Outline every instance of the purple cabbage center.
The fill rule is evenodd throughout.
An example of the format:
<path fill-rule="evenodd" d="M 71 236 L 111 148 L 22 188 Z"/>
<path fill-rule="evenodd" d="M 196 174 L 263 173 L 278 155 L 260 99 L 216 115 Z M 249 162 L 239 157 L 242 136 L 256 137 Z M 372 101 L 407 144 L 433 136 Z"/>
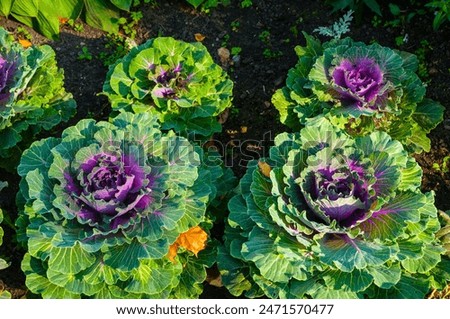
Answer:
<path fill-rule="evenodd" d="M 333 83 L 338 86 L 336 89 L 340 95 L 341 100 L 351 104 L 355 104 L 360 107 L 367 105 L 367 104 L 372 105 L 375 103 L 378 96 L 383 85 L 383 73 L 379 66 L 374 59 L 368 58 L 360 58 L 352 62 L 347 59 L 343 59 L 339 65 L 334 70 L 332 74 Z"/>
<path fill-rule="evenodd" d="M 145 174 L 143 170 L 131 156 L 120 156 L 104 153 L 100 153 L 90 158 L 80 165 L 76 181 L 68 174 L 66 174 L 67 185 L 66 189 L 73 197 L 76 203 L 79 207 L 78 217 L 84 220 L 96 224 L 103 224 L 104 228 L 114 229 L 121 225 L 126 223 L 148 207 L 152 201 L 150 194 L 151 190 L 150 179 Z"/>
<path fill-rule="evenodd" d="M 302 190 L 310 195 L 305 197 L 313 201 L 307 203 L 313 211 L 319 210 L 333 220 L 335 220 L 342 226 L 347 227 L 353 225 L 359 220 L 365 216 L 373 201 L 368 191 L 369 187 L 364 171 L 364 168 L 353 162 L 349 162 L 348 166 L 342 166 L 338 168 L 326 167 L 321 167 L 315 171 L 311 171 L 306 175 L 306 179 L 303 185 Z"/>
<path fill-rule="evenodd" d="M 161 66 L 159 74 L 155 75 L 153 80 L 156 84 L 153 94 L 158 98 L 171 99 L 175 99 L 179 98 L 178 94 L 181 90 L 186 89 L 187 84 L 189 83 L 192 78 L 192 75 L 185 77 L 182 75 L 183 68 L 181 64 L 178 65 L 165 71 Z M 157 68 L 152 64 L 148 66 L 150 71 L 153 71 Z"/>

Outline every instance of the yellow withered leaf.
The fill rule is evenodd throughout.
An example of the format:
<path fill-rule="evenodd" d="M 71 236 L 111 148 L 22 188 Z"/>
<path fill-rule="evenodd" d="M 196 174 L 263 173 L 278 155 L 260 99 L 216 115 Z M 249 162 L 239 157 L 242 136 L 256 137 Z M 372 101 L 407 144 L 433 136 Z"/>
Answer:
<path fill-rule="evenodd" d="M 265 162 L 259 161 L 258 162 L 258 166 L 260 170 L 260 171 L 264 176 L 269 177 L 270 177 L 271 168 L 270 165 Z"/>
<path fill-rule="evenodd" d="M 23 46 L 21 47 L 27 48 L 31 46 L 32 46 L 32 44 L 29 40 L 23 39 L 19 39 L 18 42 Z"/>
<path fill-rule="evenodd" d="M 194 36 L 196 41 L 198 42 L 202 42 L 205 38 L 206 36 L 200 33 L 195 33 Z"/>
<path fill-rule="evenodd" d="M 177 253 L 177 251 L 180 246 L 192 252 L 196 255 L 202 250 L 206 247 L 206 243 L 208 236 L 206 232 L 199 226 L 196 226 L 179 235 L 176 241 L 169 247 L 169 251 L 167 256 L 173 263 Z"/>

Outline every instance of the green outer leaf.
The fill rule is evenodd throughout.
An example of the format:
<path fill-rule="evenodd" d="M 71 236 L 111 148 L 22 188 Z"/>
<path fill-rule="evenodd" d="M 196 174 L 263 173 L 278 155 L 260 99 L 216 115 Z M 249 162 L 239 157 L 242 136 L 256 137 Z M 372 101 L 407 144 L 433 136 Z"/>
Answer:
<path fill-rule="evenodd" d="M 423 248 L 423 257 L 415 259 L 411 258 L 405 259 L 401 263 L 404 268 L 411 273 L 421 273 L 426 274 L 436 266 L 441 260 L 441 255 L 443 252 L 442 248 L 429 245 Z"/>
<path fill-rule="evenodd" d="M 423 128 L 425 132 L 429 132 L 433 129 L 441 122 L 442 122 L 443 118 L 444 107 L 438 103 L 430 99 L 425 99 L 420 103 L 418 104 L 416 109 L 412 116 L 415 121 L 419 124 L 421 128 Z"/>
<path fill-rule="evenodd" d="M 331 271 L 323 275 L 326 285 L 334 290 L 339 291 L 339 290 L 344 291 L 358 292 L 366 290 L 373 282 L 373 277 L 365 270 L 360 270 L 356 269 L 351 272 Z"/>
<path fill-rule="evenodd" d="M 32 144 L 29 149 L 25 150 L 22 156 L 21 161 L 17 169 L 18 174 L 23 177 L 29 172 L 37 168 L 40 171 L 44 171 L 49 168 L 52 160 L 51 149 L 57 145 L 61 141 L 56 138 L 51 137 L 40 141 L 37 141 Z"/>
<path fill-rule="evenodd" d="M 407 222 L 416 223 L 420 221 L 420 211 L 428 201 L 427 197 L 421 193 L 405 192 L 398 195 L 378 210 L 367 220 L 359 224 L 358 228 L 364 231 L 368 238 L 376 239 L 376 238 L 384 240 L 390 238 L 395 238 L 401 235 L 404 231 Z"/>
<path fill-rule="evenodd" d="M 153 243 L 154 246 L 149 246 L 141 244 L 137 240 L 133 240 L 129 245 L 125 244 L 124 245 L 110 248 L 108 252 L 105 255 L 105 263 L 109 266 L 113 268 L 122 270 L 129 271 L 138 267 L 139 265 L 139 259 L 152 258 L 156 259 L 161 258 L 167 254 L 168 250 L 168 246 L 167 241 L 163 240 Z"/>
<path fill-rule="evenodd" d="M 162 293 L 165 289 L 171 288 L 168 286 L 172 283 L 172 278 L 179 275 L 182 269 L 177 269 L 174 265 L 167 261 L 163 262 L 150 261 L 148 262 L 142 262 L 133 272 L 133 280 L 129 283 L 125 289 L 127 292 L 136 293 L 143 293 L 151 295 Z"/>
<path fill-rule="evenodd" d="M 370 296 L 371 298 L 386 299 L 423 299 L 425 295 L 429 292 L 430 285 L 429 280 L 420 277 L 416 278 L 405 274 L 397 284 L 393 287 L 389 289 L 374 289 Z"/>
<path fill-rule="evenodd" d="M 262 231 L 256 227 L 250 232 L 248 241 L 243 244 L 242 251 L 242 255 L 246 260 L 254 262 L 257 267 L 260 271 L 262 276 L 268 280 L 281 283 L 288 282 L 290 278 L 303 278 L 304 274 L 301 265 L 301 260 L 293 260 L 291 256 L 285 256 L 277 252 L 273 239 L 270 238 L 269 234 Z M 300 257 L 297 254 L 297 259 Z"/>
<path fill-rule="evenodd" d="M 355 269 L 364 269 L 368 266 L 379 266 L 385 263 L 391 256 L 393 248 L 380 243 L 365 241 L 358 239 L 352 239 L 345 235 L 343 236 L 333 236 L 323 238 L 313 249 L 319 253 L 320 260 L 329 265 L 333 265 L 342 271 L 347 272 L 353 271 Z"/>
<path fill-rule="evenodd" d="M 50 268 L 57 272 L 68 274 L 76 274 L 81 271 L 91 266 L 95 261 L 95 257 L 83 250 L 79 244 L 73 247 L 69 248 L 53 248 L 52 247 L 48 264 Z"/>
<path fill-rule="evenodd" d="M 235 195 L 228 203 L 228 208 L 230 212 L 228 218 L 228 223 L 231 227 L 235 228 L 239 227 L 248 232 L 254 227 L 254 223 L 249 217 L 247 213 L 247 208 L 245 199 L 240 195 Z"/>
<path fill-rule="evenodd" d="M 0 270 L 7 268 L 10 265 L 6 261 L 1 258 L 0 259 Z M 2 245 L 4 232 L 0 225 L 0 246 Z M 3 220 L 3 212 L 1 208 L 0 209 L 0 224 L 1 224 Z M 0 189 L 1 191 L 3 181 L 2 183 L 0 180 Z"/>
<path fill-rule="evenodd" d="M 56 299 L 54 298 L 73 299 L 79 298 L 79 295 L 72 293 L 65 289 L 49 282 L 45 275 L 46 271 L 38 260 L 32 257 L 26 253 L 22 262 L 22 269 L 26 275 L 26 284 L 29 289 L 33 292 L 37 294 L 42 294 L 43 298 Z"/>
<path fill-rule="evenodd" d="M 399 264 L 397 263 L 390 266 L 386 266 L 368 267 L 367 270 L 373 277 L 375 285 L 381 288 L 385 289 L 389 289 L 398 283 L 401 278 L 402 271 Z"/>
<path fill-rule="evenodd" d="M 250 290 L 252 286 L 251 278 L 249 278 L 247 266 L 241 261 L 230 256 L 227 249 L 221 246 L 218 252 L 218 266 L 220 270 L 222 281 L 227 288 L 230 293 L 235 296 L 240 296 L 246 291 Z"/>

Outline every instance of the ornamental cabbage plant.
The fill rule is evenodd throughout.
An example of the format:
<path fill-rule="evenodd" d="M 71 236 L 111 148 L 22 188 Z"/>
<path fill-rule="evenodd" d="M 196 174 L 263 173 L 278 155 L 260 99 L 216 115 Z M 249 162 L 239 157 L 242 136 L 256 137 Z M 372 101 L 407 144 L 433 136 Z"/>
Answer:
<path fill-rule="evenodd" d="M 66 121 L 74 115 L 76 106 L 71 94 L 66 92 L 63 86 L 64 77 L 62 69 L 58 69 L 55 58 L 55 53 L 51 47 L 46 45 L 25 49 L 14 40 L 4 29 L 0 27 L 0 158 L 5 158 L 13 156 L 19 157 L 24 148 L 30 144 L 29 140 L 43 130 L 50 130 L 62 121 Z M 11 165 L 10 161 L 1 160 L 2 166 Z"/>
<path fill-rule="evenodd" d="M 88 119 L 66 129 L 60 138 L 51 137 L 34 143 L 23 154 L 18 170 L 21 180 L 18 199 L 19 215 L 19 239 L 27 244 L 28 252 L 23 259 L 22 268 L 26 276 L 26 284 L 31 291 L 46 298 L 196 298 L 202 291 L 202 283 L 206 277 L 205 268 L 215 261 L 214 243 L 207 235 L 212 222 L 205 214 L 213 200 L 224 195 L 219 186 L 233 180 L 228 171 L 225 175 L 216 157 L 212 166 L 202 159 L 210 159 L 185 139 L 172 133 L 162 134 L 155 119 L 148 113 L 138 114 L 122 113 L 110 122 L 98 122 Z"/>
<path fill-rule="evenodd" d="M 425 97 L 425 86 L 417 76 L 418 60 L 413 54 L 398 51 L 375 44 L 367 45 L 361 42 L 355 42 L 349 38 L 333 40 L 323 43 L 304 33 L 306 40 L 306 46 L 297 46 L 296 50 L 299 60 L 295 67 L 289 71 L 285 87 L 276 91 L 271 100 L 280 113 L 281 122 L 296 130 L 304 126 L 307 119 L 322 114 L 327 114 L 333 124 L 345 129 L 349 133 L 356 136 L 363 136 L 377 130 L 385 131 L 393 138 L 400 141 L 409 152 L 430 151 L 430 141 L 427 134 L 443 120 L 443 106 Z"/>
<path fill-rule="evenodd" d="M 233 84 L 221 67 L 215 63 L 205 47 L 200 43 L 188 43 L 167 37 L 159 37 L 148 41 L 140 46 L 134 48 L 122 59 L 110 68 L 102 91 L 109 97 L 113 111 L 130 111 L 136 113 L 148 112 L 157 116 L 164 130 L 173 129 L 177 132 L 187 135 L 193 134 L 207 137 L 221 130 L 221 126 L 215 117 L 231 106 Z"/>
<path fill-rule="evenodd" d="M 445 250 L 435 236 L 440 227 L 433 193 L 421 193 L 420 188 L 422 171 L 414 159 L 405 151 L 400 142 L 391 139 L 387 133 L 378 131 L 366 136 L 354 138 L 336 127 L 322 116 L 309 122 L 299 133 L 278 135 L 270 152 L 270 157 L 251 162 L 237 189 L 237 193 L 229 202 L 229 216 L 224 238 L 224 245 L 219 252 L 218 263 L 224 285 L 235 295 L 245 294 L 249 297 L 267 296 L 274 298 L 423 298 L 432 286 L 443 287 L 449 278 L 450 262 L 440 259 Z"/>

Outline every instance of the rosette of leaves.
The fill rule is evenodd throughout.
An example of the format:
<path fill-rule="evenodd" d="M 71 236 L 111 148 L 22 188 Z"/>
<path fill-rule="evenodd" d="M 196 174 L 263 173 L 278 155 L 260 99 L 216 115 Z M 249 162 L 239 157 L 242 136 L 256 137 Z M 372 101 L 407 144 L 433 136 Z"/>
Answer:
<path fill-rule="evenodd" d="M 90 119 L 81 121 L 75 126 L 67 128 L 60 138 L 51 137 L 34 143 L 24 152 L 18 170 L 21 180 L 18 199 L 19 215 L 19 240 L 27 244 L 28 250 L 21 265 L 26 277 L 26 284 L 31 291 L 46 298 L 194 298 L 200 294 L 206 274 L 205 268 L 215 261 L 215 247 L 211 239 L 206 243 L 211 222 L 205 214 L 208 204 L 225 193 L 217 188 L 224 183 L 224 178 L 230 180 L 229 172 L 225 174 L 215 157 L 213 165 L 202 160 L 207 157 L 186 139 L 171 132 L 163 134 L 154 118 L 149 113 L 138 114 L 122 113 L 110 122 L 96 122 Z"/>
<path fill-rule="evenodd" d="M 66 92 L 63 86 L 64 77 L 63 70 L 58 69 L 55 58 L 55 53 L 51 47 L 46 45 L 24 49 L 21 45 L 14 41 L 13 37 L 0 27 L 0 158 L 15 156 L 19 157 L 21 153 L 30 143 L 30 139 L 43 130 L 50 130 L 62 121 L 66 121 L 74 115 L 76 106 L 71 94 Z M 18 164 L 13 160 L 9 161 L 2 160 L 1 166 L 11 167 Z"/>
<path fill-rule="evenodd" d="M 327 114 L 333 123 L 353 135 L 362 136 L 377 130 L 385 131 L 393 138 L 400 141 L 410 152 L 430 151 L 430 141 L 427 134 L 443 120 L 443 106 L 425 97 L 425 86 L 417 75 L 418 61 L 415 55 L 390 49 L 376 44 L 367 45 L 361 42 L 355 42 L 349 38 L 332 40 L 323 44 L 305 33 L 306 45 L 295 48 L 299 60 L 295 67 L 289 71 L 285 87 L 276 91 L 271 100 L 280 113 L 281 122 L 296 130 L 303 127 L 307 119 L 322 114 Z"/>
<path fill-rule="evenodd" d="M 229 202 L 229 215 L 224 237 L 224 246 L 219 249 L 218 263 L 224 285 L 236 296 L 244 293 L 249 297 L 267 296 L 273 298 L 423 298 L 430 288 L 443 287 L 449 278 L 449 262 L 441 259 L 444 249 L 434 234 L 440 229 L 433 193 L 421 193 L 420 188 L 422 171 L 413 158 L 408 155 L 399 142 L 391 139 L 385 132 L 374 132 L 367 136 L 353 138 L 322 117 L 309 122 L 299 133 L 292 134 L 284 133 L 277 136 L 269 158 L 251 162 L 237 189 L 237 193 Z"/>
<path fill-rule="evenodd" d="M 173 129 L 177 132 L 189 135 L 198 135 L 206 137 L 221 131 L 221 126 L 215 117 L 231 106 L 233 84 L 221 67 L 215 63 L 205 47 L 200 43 L 188 43 L 168 37 L 159 37 L 148 41 L 140 46 L 134 48 L 122 59 L 110 68 L 103 89 L 104 94 L 108 96 L 114 111 L 131 111 L 135 113 L 148 112 L 157 116 L 164 130 Z"/>

